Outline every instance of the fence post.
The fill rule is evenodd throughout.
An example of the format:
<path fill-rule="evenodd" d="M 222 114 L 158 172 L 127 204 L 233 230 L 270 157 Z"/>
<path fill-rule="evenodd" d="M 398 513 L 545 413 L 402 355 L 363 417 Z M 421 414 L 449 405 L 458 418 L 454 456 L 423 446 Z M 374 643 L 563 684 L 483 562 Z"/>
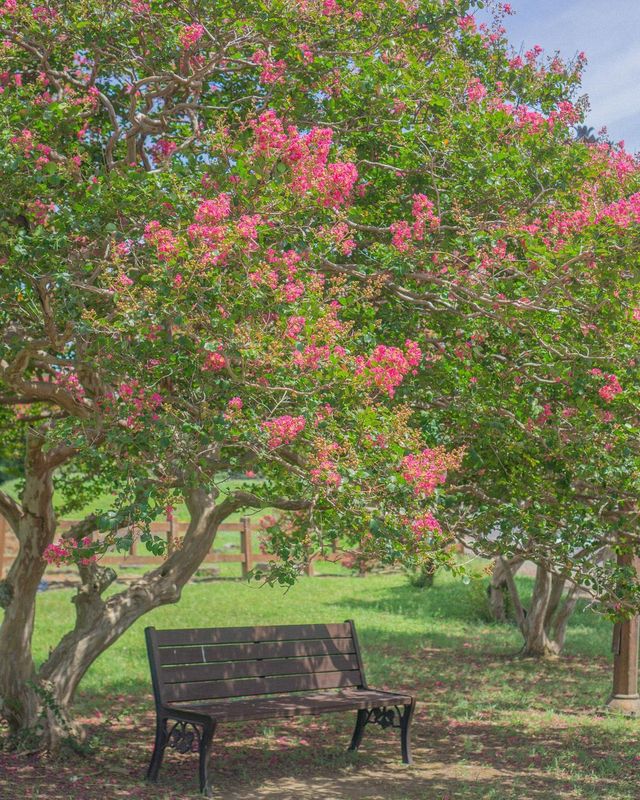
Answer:
<path fill-rule="evenodd" d="M 307 558 L 305 566 L 305 572 L 306 576 L 310 577 L 314 577 L 314 556 L 312 555 Z"/>
<path fill-rule="evenodd" d="M 174 520 L 173 513 L 169 513 L 168 518 L 167 543 L 167 551 L 168 555 L 172 554 L 174 550 L 174 537 L 175 539 Z"/>
<path fill-rule="evenodd" d="M 6 540 L 6 535 L 7 523 L 5 518 L 0 514 L 0 581 L 4 575 L 4 563 Z"/>
<path fill-rule="evenodd" d="M 244 557 L 241 564 L 242 570 L 242 577 L 246 578 L 253 567 L 253 549 L 252 540 L 251 519 L 248 517 L 241 517 L 241 552 Z"/>

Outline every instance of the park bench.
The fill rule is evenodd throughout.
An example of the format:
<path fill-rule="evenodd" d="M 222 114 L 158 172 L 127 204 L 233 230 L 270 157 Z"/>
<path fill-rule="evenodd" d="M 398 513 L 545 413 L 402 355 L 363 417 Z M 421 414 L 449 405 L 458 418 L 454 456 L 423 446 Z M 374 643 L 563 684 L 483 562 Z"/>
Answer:
<path fill-rule="evenodd" d="M 327 624 L 158 630 L 149 626 L 145 631 L 157 716 L 155 744 L 147 775 L 148 780 L 156 782 L 166 746 L 181 752 L 199 751 L 200 791 L 206 796 L 212 796 L 207 772 L 213 734 L 218 723 L 273 718 L 282 718 L 353 710 L 357 711 L 355 727 L 349 749 L 356 750 L 360 745 L 366 724 L 372 723 L 400 729 L 402 761 L 411 764 L 410 724 L 416 700 L 406 693 L 371 689 L 367 685 L 354 624 L 348 621 L 340 624 Z"/>

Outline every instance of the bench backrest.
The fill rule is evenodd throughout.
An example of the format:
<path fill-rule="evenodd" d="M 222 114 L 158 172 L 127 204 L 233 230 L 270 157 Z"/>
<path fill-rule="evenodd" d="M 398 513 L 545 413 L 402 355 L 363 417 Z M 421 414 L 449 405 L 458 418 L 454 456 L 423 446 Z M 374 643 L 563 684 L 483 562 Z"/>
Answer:
<path fill-rule="evenodd" d="M 149 626 L 145 632 L 155 698 L 158 705 L 189 702 L 213 701 L 224 698 L 348 687 L 366 687 L 354 624 L 351 620 L 338 624 L 327 624 L 158 630 Z"/>

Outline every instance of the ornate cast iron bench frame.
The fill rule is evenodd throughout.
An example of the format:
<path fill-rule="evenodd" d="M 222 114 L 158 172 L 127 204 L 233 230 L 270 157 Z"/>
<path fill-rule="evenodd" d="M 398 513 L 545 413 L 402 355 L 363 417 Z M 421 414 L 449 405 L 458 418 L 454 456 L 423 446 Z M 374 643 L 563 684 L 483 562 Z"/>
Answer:
<path fill-rule="evenodd" d="M 352 710 L 358 711 L 349 750 L 358 750 L 367 724 L 400 728 L 402 762 L 411 764 L 410 725 L 416 701 L 411 695 L 369 688 L 366 680 L 354 623 L 350 620 L 340 624 L 158 630 L 149 626 L 145 632 L 157 716 L 155 744 L 147 775 L 149 781 L 156 782 L 165 750 L 168 746 L 182 753 L 198 750 L 200 789 L 203 795 L 211 797 L 208 766 L 214 732 L 221 722 L 287 717 Z"/>

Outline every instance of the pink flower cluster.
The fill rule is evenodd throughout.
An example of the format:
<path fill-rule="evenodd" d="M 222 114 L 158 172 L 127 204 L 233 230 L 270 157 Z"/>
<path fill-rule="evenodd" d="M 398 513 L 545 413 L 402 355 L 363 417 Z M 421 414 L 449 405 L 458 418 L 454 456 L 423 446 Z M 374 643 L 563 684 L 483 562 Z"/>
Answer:
<path fill-rule="evenodd" d="M 35 161 L 35 165 L 37 169 L 41 169 L 52 160 L 52 150 L 50 146 L 40 143 L 35 143 L 34 135 L 31 130 L 24 128 L 19 135 L 11 137 L 10 142 L 18 147 L 26 158 L 30 158 L 34 152 L 39 154 Z"/>
<path fill-rule="evenodd" d="M 235 396 L 230 399 L 227 404 L 227 409 L 223 416 L 226 421 L 231 421 L 237 418 L 242 410 L 244 405 L 242 400 L 239 396 Z"/>
<path fill-rule="evenodd" d="M 164 139 L 159 139 L 151 146 L 150 151 L 156 161 L 159 162 L 164 161 L 170 157 L 177 149 L 177 145 L 172 141 Z"/>
<path fill-rule="evenodd" d="M 298 47 L 305 63 L 308 64 L 312 63 L 314 60 L 314 54 L 311 48 L 305 43 L 300 43 Z"/>
<path fill-rule="evenodd" d="M 296 339 L 304 328 L 306 322 L 305 317 L 299 316 L 292 316 L 288 318 L 285 334 L 286 338 Z"/>
<path fill-rule="evenodd" d="M 79 402 L 85 397 L 85 390 L 76 373 L 58 373 L 53 380 L 54 383 L 64 388 Z"/>
<path fill-rule="evenodd" d="M 193 24 L 185 26 L 181 31 L 179 35 L 179 41 L 182 47 L 185 49 L 191 48 L 201 40 L 205 32 L 204 26 L 198 23 L 193 23 Z"/>
<path fill-rule="evenodd" d="M 228 193 L 222 193 L 212 199 L 202 201 L 198 207 L 195 214 L 195 219 L 197 223 L 213 224 L 217 223 L 229 217 L 231 210 L 231 199 Z"/>
<path fill-rule="evenodd" d="M 428 512 L 423 515 L 414 519 L 411 523 L 411 528 L 417 541 L 423 539 L 426 534 L 433 532 L 440 532 L 441 528 L 440 524 L 430 512 Z"/>
<path fill-rule="evenodd" d="M 621 228 L 627 228 L 633 223 L 637 224 L 640 223 L 640 192 L 628 196 L 628 198 L 623 198 L 608 205 L 597 215 L 596 220 L 598 222 L 608 219 L 614 222 L 614 224 Z"/>
<path fill-rule="evenodd" d="M 222 345 L 220 345 L 216 351 L 207 352 L 203 366 L 203 369 L 207 371 L 218 372 L 224 369 L 226 365 L 226 359 L 224 355 Z"/>
<path fill-rule="evenodd" d="M 54 564 L 59 567 L 63 563 L 76 562 L 86 566 L 96 561 L 98 556 L 84 557 L 78 561 L 73 555 L 79 549 L 86 549 L 92 546 L 92 542 L 91 537 L 85 537 L 79 542 L 70 539 L 69 541 L 60 540 L 47 546 L 43 554 L 43 559 L 49 564 Z"/>
<path fill-rule="evenodd" d="M 261 49 L 254 52 L 251 58 L 253 63 L 262 67 L 260 78 L 261 83 L 266 84 L 284 83 L 287 66 L 286 62 L 282 59 L 275 60 L 264 50 Z"/>
<path fill-rule="evenodd" d="M 413 223 L 411 224 L 405 220 L 396 221 L 389 226 L 392 236 L 391 244 L 402 253 L 410 249 L 411 240 L 422 241 L 426 235 L 427 225 L 432 232 L 440 226 L 440 219 L 435 212 L 435 207 L 432 201 L 424 194 L 414 194 L 412 206 Z"/>
<path fill-rule="evenodd" d="M 358 177 L 357 169 L 352 162 L 328 162 L 333 135 L 332 130 L 327 128 L 312 128 L 308 133 L 300 134 L 295 126 L 289 126 L 285 132 L 284 125 L 272 109 L 262 113 L 252 127 L 254 132 L 256 155 L 279 156 L 292 169 L 292 179 L 291 188 L 296 194 L 304 195 L 310 192 L 316 193 L 325 207 L 336 208 L 344 204 L 348 201 Z"/>
<path fill-rule="evenodd" d="M 261 215 L 257 214 L 252 215 L 241 215 L 238 220 L 236 227 L 239 235 L 244 239 L 249 240 L 247 247 L 252 250 L 257 247 L 258 231 L 258 227 L 263 221 Z"/>
<path fill-rule="evenodd" d="M 316 444 L 316 451 L 313 461 L 314 465 L 310 472 L 311 482 L 317 485 L 323 484 L 330 488 L 336 488 L 342 484 L 342 477 L 338 471 L 335 458 L 340 449 L 339 443 L 323 440 L 319 440 Z"/>
<path fill-rule="evenodd" d="M 356 247 L 356 242 L 351 236 L 351 231 L 346 223 L 341 222 L 333 225 L 331 228 L 322 230 L 323 235 L 327 237 L 336 247 L 342 255 L 349 256 Z"/>
<path fill-rule="evenodd" d="M 487 89 L 477 77 L 473 77 L 467 84 L 466 91 L 467 98 L 469 103 L 479 103 L 487 94 Z"/>
<path fill-rule="evenodd" d="M 342 478 L 336 467 L 335 463 L 329 460 L 323 460 L 318 467 L 311 468 L 310 473 L 311 482 L 317 485 L 322 484 L 332 488 L 336 488 L 340 486 L 342 482 Z"/>
<path fill-rule="evenodd" d="M 17 0 L 6 0 L 0 7 L 0 16 L 9 16 L 16 13 L 18 9 L 18 5 Z"/>
<path fill-rule="evenodd" d="M 396 389 L 410 372 L 414 374 L 422 359 L 422 353 L 418 345 L 408 339 L 405 343 L 405 351 L 393 346 L 378 345 L 367 359 L 360 356 L 356 360 L 356 375 L 362 374 L 366 376 L 367 386 L 372 384 L 387 393 L 389 397 L 394 397 Z"/>
<path fill-rule="evenodd" d="M 284 444 L 288 444 L 294 441 L 299 434 L 304 430 L 306 423 L 304 416 L 296 416 L 284 415 L 262 423 L 262 427 L 268 434 L 268 445 L 272 450 Z"/>
<path fill-rule="evenodd" d="M 159 419 L 158 411 L 163 402 L 163 398 L 159 393 L 155 392 L 148 394 L 144 388 L 140 387 L 138 381 L 134 380 L 129 382 L 124 382 L 120 384 L 117 390 L 117 395 L 120 402 L 124 403 L 130 408 L 130 412 L 125 420 L 125 424 L 128 428 L 132 429 L 136 428 L 141 417 L 146 413 L 151 413 L 151 419 L 155 421 Z M 113 395 L 109 394 L 107 399 L 114 399 Z M 105 407 L 105 411 L 110 410 Z"/>
<path fill-rule="evenodd" d="M 159 259 L 164 261 L 168 260 L 178 252 L 178 241 L 171 229 L 163 228 L 159 222 L 154 220 L 148 223 L 145 227 L 144 233 L 146 242 L 155 245 Z"/>
<path fill-rule="evenodd" d="M 292 359 L 295 365 L 301 369 L 316 370 L 320 368 L 322 364 L 327 362 L 331 355 L 331 348 L 327 345 L 319 345 L 312 343 L 304 347 L 302 351 L 295 349 L 292 354 Z M 335 348 L 334 353 L 337 349 L 339 355 L 343 351 L 341 348 Z"/>
<path fill-rule="evenodd" d="M 404 457 L 402 463 L 402 476 L 414 489 L 415 495 L 431 495 L 437 487 L 445 482 L 448 469 L 458 466 L 461 457 L 456 453 L 448 453 L 442 448 L 427 448 L 417 455 L 411 454 Z"/>
<path fill-rule="evenodd" d="M 599 389 L 598 393 L 602 399 L 610 403 L 615 397 L 623 392 L 623 389 L 616 375 L 614 374 L 604 375 L 607 383 Z M 603 376 L 602 371 L 597 368 L 591 370 L 591 374 L 598 376 Z"/>

